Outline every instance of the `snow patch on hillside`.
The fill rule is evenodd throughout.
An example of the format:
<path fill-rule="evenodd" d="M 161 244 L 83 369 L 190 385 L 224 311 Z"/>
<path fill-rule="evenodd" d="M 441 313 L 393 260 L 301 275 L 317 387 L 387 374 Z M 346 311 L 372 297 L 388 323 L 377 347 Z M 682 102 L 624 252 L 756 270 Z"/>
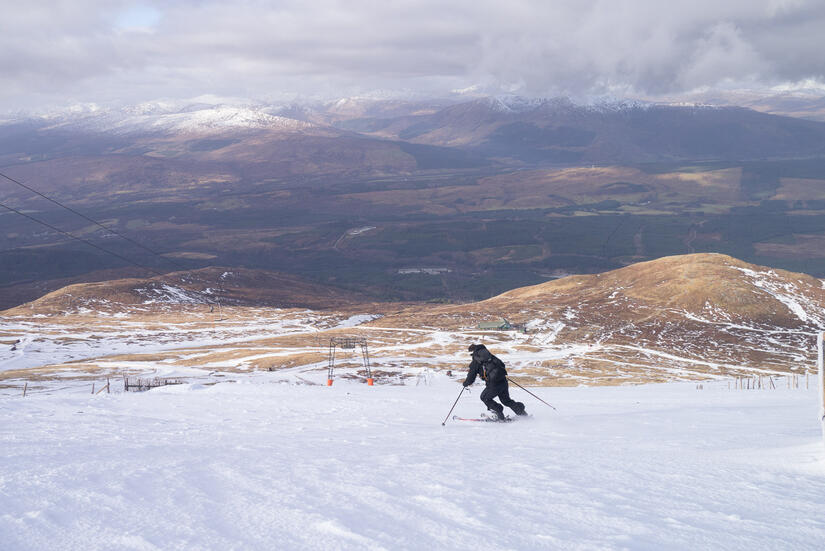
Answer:
<path fill-rule="evenodd" d="M 24 340 L 13 349 L 0 345 L 0 371 L 27 369 L 122 354 L 148 354 L 171 350 L 201 347 L 208 349 L 227 344 L 248 342 L 254 338 L 262 338 L 273 335 L 311 334 L 335 326 L 339 321 L 336 316 L 310 311 L 281 311 L 274 308 L 259 311 L 255 319 L 224 320 L 218 325 L 192 325 L 203 319 L 193 317 L 192 323 L 163 323 L 122 320 L 107 319 L 98 313 L 100 317 L 93 326 L 80 328 L 64 324 L 62 319 L 35 321 L 22 321 L 11 318 L 0 321 L 0 332 L 12 335 L 22 335 Z M 149 362 L 142 365 L 135 363 L 129 365 L 152 373 L 163 367 L 159 362 Z"/>
<path fill-rule="evenodd" d="M 357 314 L 359 315 L 354 315 L 340 322 L 336 327 L 341 328 L 354 327 L 382 317 L 381 315 L 373 314 Z"/>
<path fill-rule="evenodd" d="M 821 326 L 825 320 L 819 308 L 797 287 L 780 278 L 773 270 L 759 272 L 746 268 L 734 267 L 750 278 L 753 285 L 769 294 L 788 308 L 798 319 L 804 323 L 810 322 Z"/>
<path fill-rule="evenodd" d="M 218 131 L 230 129 L 265 129 L 298 130 L 313 126 L 308 123 L 270 114 L 262 110 L 250 108 L 227 106 L 217 106 L 212 108 L 202 109 L 193 112 L 175 113 L 162 115 L 151 121 L 126 121 L 130 123 L 144 122 L 144 127 L 182 132 L 213 131 Z"/>
<path fill-rule="evenodd" d="M 156 285 L 150 284 L 149 286 L 140 288 L 135 288 L 135 292 L 142 296 L 146 297 L 142 303 L 146 305 L 151 304 L 204 304 L 204 297 L 198 293 L 167 284 L 162 284 Z"/>
<path fill-rule="evenodd" d="M 555 341 L 559 333 L 566 327 L 565 323 L 558 321 L 539 319 L 533 319 L 526 323 L 525 327 L 528 332 L 534 335 L 537 340 L 544 344 L 549 344 Z"/>

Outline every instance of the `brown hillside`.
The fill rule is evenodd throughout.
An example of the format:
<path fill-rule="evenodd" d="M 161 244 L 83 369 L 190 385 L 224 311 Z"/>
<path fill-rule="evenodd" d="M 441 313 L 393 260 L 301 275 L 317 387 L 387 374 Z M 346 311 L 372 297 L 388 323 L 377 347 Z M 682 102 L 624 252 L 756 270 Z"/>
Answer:
<path fill-rule="evenodd" d="M 721 254 L 697 254 L 662 258 L 597 275 L 573 276 L 508 292 L 478 303 L 407 312 L 399 316 L 388 316 L 371 324 L 388 327 L 409 326 L 416 321 L 447 331 L 473 331 L 479 322 L 503 319 L 526 328 L 526 335 L 504 331 L 483 331 L 467 337 L 500 346 L 520 338 L 543 368 L 554 369 L 559 351 L 576 347 L 585 350 L 565 359 L 565 373 L 586 379 L 598 378 L 613 381 L 617 374 L 631 369 L 637 379 L 640 374 L 654 380 L 684 373 L 731 374 L 742 368 L 781 372 L 806 369 L 813 365 L 814 333 L 825 325 L 825 290 L 821 281 L 809 276 L 752 265 Z"/>
<path fill-rule="evenodd" d="M 679 315 L 705 316 L 709 319 L 786 328 L 816 327 L 821 315 L 819 311 L 825 306 L 825 290 L 821 281 L 808 275 L 753 265 L 725 255 L 702 253 L 667 257 L 635 264 L 602 274 L 571 276 L 532 286 L 516 289 L 477 303 L 437 308 L 429 314 L 449 325 L 473 320 L 505 317 L 512 323 L 528 323 L 535 315 L 567 313 L 566 317 L 572 320 L 573 314 L 607 320 L 613 317 L 624 322 Z M 805 312 L 800 318 L 799 307 Z"/>
<path fill-rule="evenodd" d="M 337 288 L 314 283 L 291 275 L 260 270 L 212 267 L 192 271 L 172 273 L 149 279 L 132 278 L 90 283 L 73 284 L 47 294 L 39 299 L 4 312 L 9 315 L 40 313 L 49 314 L 86 309 L 94 311 L 119 311 L 132 310 L 138 306 L 155 309 L 178 305 L 216 305 L 219 301 L 222 306 L 264 306 L 282 308 L 304 307 L 315 309 L 341 308 L 366 301 L 366 297 Z"/>
<path fill-rule="evenodd" d="M 486 302 L 495 308 L 506 308 L 508 302 L 545 301 L 549 304 L 561 302 L 568 306 L 584 303 L 615 304 L 618 298 L 651 308 L 676 311 L 682 310 L 697 315 L 715 310 L 739 321 L 785 327 L 800 327 L 806 323 L 785 303 L 777 298 L 775 292 L 790 297 L 798 296 L 821 307 L 825 304 L 825 292 L 820 281 L 808 275 L 756 266 L 722 254 L 694 254 L 668 257 L 640 263 L 602 274 L 572 277 L 507 292 Z"/>

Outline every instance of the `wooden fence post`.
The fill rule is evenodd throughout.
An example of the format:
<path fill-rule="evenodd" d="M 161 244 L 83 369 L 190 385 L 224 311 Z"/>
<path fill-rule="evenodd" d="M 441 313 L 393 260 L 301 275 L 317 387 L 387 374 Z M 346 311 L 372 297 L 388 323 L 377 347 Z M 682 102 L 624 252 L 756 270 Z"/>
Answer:
<path fill-rule="evenodd" d="M 23 397 L 25 397 L 27 392 L 27 380 L 24 384 Z"/>

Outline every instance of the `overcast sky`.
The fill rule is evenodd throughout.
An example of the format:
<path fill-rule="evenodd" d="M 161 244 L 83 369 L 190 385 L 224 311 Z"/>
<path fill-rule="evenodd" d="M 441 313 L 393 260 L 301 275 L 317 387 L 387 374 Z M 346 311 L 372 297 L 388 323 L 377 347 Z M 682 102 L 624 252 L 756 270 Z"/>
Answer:
<path fill-rule="evenodd" d="M 481 93 L 513 93 L 530 96 L 615 97 L 675 96 L 700 89 L 820 86 L 825 80 L 825 2 L 816 0 L 555 0 L 279 1 L 182 0 L 172 2 L 97 0 L 34 1 L 0 0 L 0 111 L 27 110 L 74 103 L 125 104 L 161 98 L 189 98 L 206 94 L 260 99 L 329 98 L 353 95 L 443 95 L 468 88 Z"/>

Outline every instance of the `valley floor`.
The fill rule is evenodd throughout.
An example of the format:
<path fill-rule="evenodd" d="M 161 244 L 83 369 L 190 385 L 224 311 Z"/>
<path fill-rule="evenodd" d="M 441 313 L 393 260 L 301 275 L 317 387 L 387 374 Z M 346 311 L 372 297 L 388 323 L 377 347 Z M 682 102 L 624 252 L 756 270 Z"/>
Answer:
<path fill-rule="evenodd" d="M 234 383 L 166 387 L 143 393 L 90 394 L 69 392 L 1 397 L 0 407 L 0 538 L 4 549 L 738 549 L 820 549 L 825 537 L 822 497 L 825 493 L 825 462 L 814 390 L 729 391 L 727 382 L 685 383 L 614 387 L 537 388 L 535 392 L 558 408 L 557 413 L 515 387 L 510 390 L 535 417 L 505 424 L 442 421 L 460 388 L 453 380 L 435 373 L 415 384 L 371 386 L 339 379 L 332 387 L 298 384 L 288 373 L 260 372 Z M 457 414 L 475 417 L 483 408 L 478 384 L 458 402 Z"/>

